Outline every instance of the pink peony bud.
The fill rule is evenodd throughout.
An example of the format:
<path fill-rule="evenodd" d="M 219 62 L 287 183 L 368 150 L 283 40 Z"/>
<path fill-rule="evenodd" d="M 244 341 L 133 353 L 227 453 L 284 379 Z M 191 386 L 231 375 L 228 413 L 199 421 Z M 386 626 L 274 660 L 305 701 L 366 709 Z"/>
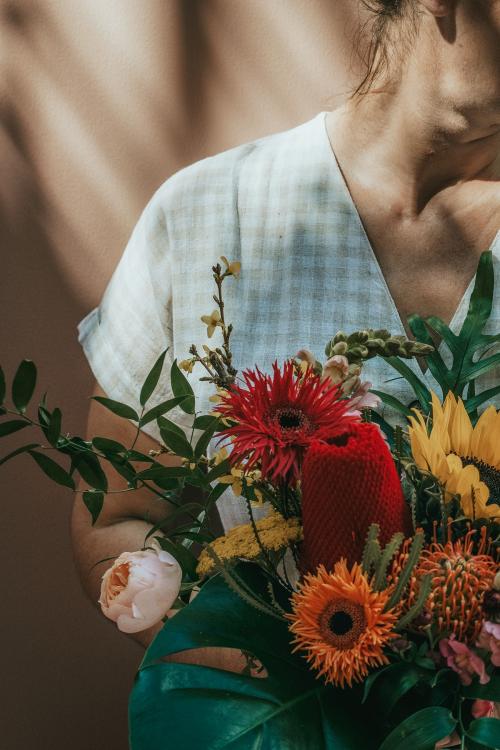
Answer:
<path fill-rule="evenodd" d="M 355 391 L 353 391 L 350 397 L 351 401 L 351 405 L 350 412 L 356 412 L 361 413 L 362 410 L 367 409 L 376 409 L 381 405 L 381 401 L 378 396 L 370 392 L 372 385 L 370 382 L 364 382 L 359 384 Z"/>
<path fill-rule="evenodd" d="M 472 715 L 475 719 L 484 718 L 490 718 L 496 716 L 495 705 L 492 701 L 478 699 L 474 701 L 471 711 Z"/>
<path fill-rule="evenodd" d="M 115 622 L 120 630 L 127 633 L 140 632 L 156 624 L 163 618 L 178 596 L 182 578 L 182 570 L 175 558 L 165 551 L 145 550 L 146 551 L 126 552 L 121 554 L 103 576 L 99 601 L 104 615 Z"/>

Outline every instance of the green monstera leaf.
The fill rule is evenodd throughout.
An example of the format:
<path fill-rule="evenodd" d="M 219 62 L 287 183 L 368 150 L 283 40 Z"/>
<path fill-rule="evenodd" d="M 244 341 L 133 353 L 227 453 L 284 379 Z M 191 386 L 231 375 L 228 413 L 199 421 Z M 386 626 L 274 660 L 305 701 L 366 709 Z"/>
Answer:
<path fill-rule="evenodd" d="M 320 750 L 375 750 L 380 743 L 366 708 L 361 705 L 362 694 L 360 689 L 342 691 L 325 685 L 308 669 L 304 658 L 291 653 L 290 638 L 286 622 L 257 610 L 232 591 L 218 575 L 208 582 L 193 602 L 167 622 L 147 651 L 136 680 L 130 700 L 130 733 L 132 750 L 204 749 L 259 750 L 302 750 L 309 748 Z M 253 653 L 266 667 L 267 676 L 260 679 L 202 666 L 164 662 L 162 657 L 184 650 L 207 646 L 237 648 Z M 243 565 L 238 570 L 253 591 L 265 592 L 265 580 L 257 565 Z"/>
<path fill-rule="evenodd" d="M 409 327 L 417 340 L 431 346 L 435 344 L 433 334 L 442 340 L 444 348 L 448 350 L 444 358 L 437 349 L 424 357 L 429 369 L 440 387 L 443 400 L 450 391 L 462 399 L 474 423 L 478 416 L 478 408 L 500 394 L 500 385 L 475 394 L 475 380 L 500 367 L 500 353 L 497 348 L 500 343 L 500 333 L 486 334 L 485 329 L 491 314 L 495 287 L 495 271 L 491 251 L 485 251 L 480 258 L 467 313 L 459 332 L 455 334 L 441 319 L 435 316 L 424 318 L 415 314 L 408 318 Z M 392 356 L 385 359 L 410 385 L 423 413 L 429 415 L 431 398 L 428 386 L 400 357 Z M 389 407 L 404 417 L 408 416 L 408 407 L 388 393 L 373 391 Z"/>

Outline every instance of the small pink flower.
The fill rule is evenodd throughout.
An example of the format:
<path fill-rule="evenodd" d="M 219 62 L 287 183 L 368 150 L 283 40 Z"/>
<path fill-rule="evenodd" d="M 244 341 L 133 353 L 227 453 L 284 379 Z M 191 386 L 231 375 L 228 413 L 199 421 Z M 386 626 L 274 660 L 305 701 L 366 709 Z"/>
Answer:
<path fill-rule="evenodd" d="M 491 679 L 486 672 L 485 664 L 479 656 L 469 649 L 467 645 L 459 641 L 452 635 L 449 639 L 442 639 L 439 644 L 440 653 L 446 661 L 449 668 L 450 668 L 458 674 L 463 685 L 470 685 L 472 682 L 472 677 L 476 674 L 478 675 L 480 684 L 486 684 Z"/>
<path fill-rule="evenodd" d="M 483 626 L 477 642 L 477 646 L 491 652 L 491 663 L 498 668 L 500 665 L 500 624 L 486 621 Z"/>
<path fill-rule="evenodd" d="M 350 408 L 354 411 L 360 412 L 364 409 L 374 409 L 379 407 L 381 403 L 380 398 L 374 394 L 370 392 L 372 385 L 370 382 L 364 382 L 359 384 L 355 391 L 352 393 L 350 401 L 352 406 Z"/>
<path fill-rule="evenodd" d="M 490 701 L 478 699 L 474 701 L 471 711 L 475 719 L 491 717 L 496 717 L 495 707 L 494 703 Z"/>
<path fill-rule="evenodd" d="M 296 353 L 295 358 L 299 359 L 312 367 L 315 365 L 316 361 L 315 357 L 311 351 L 306 349 L 301 349 Z"/>
<path fill-rule="evenodd" d="M 326 379 L 326 378 L 330 379 L 333 384 L 337 384 L 345 381 L 349 374 L 349 363 L 346 357 L 342 355 L 334 355 L 333 357 L 329 358 L 323 367 L 323 378 Z"/>
<path fill-rule="evenodd" d="M 171 607 L 179 593 L 182 577 L 182 570 L 175 558 L 165 551 L 146 550 L 122 553 L 104 574 L 102 581 L 99 601 L 104 615 L 115 622 L 120 630 L 127 633 L 133 633 L 145 630 L 159 622 Z"/>

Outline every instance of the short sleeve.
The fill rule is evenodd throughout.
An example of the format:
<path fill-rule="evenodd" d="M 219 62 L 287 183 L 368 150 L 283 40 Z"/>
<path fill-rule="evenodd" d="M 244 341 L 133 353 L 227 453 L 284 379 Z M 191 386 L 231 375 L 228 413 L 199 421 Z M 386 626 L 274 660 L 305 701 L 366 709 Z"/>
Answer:
<path fill-rule="evenodd" d="M 105 291 L 100 305 L 82 320 L 78 326 L 79 340 L 96 380 L 108 397 L 138 409 L 140 389 L 149 371 L 161 352 L 168 348 L 161 379 L 148 407 L 172 397 L 169 375 L 172 358 L 172 298 L 169 268 L 169 243 L 165 213 L 161 204 L 161 187 L 148 203 L 134 229 L 116 269 Z M 170 417 L 187 428 L 186 415 L 177 409 Z M 159 438 L 154 420 L 144 428 L 152 437 Z"/>

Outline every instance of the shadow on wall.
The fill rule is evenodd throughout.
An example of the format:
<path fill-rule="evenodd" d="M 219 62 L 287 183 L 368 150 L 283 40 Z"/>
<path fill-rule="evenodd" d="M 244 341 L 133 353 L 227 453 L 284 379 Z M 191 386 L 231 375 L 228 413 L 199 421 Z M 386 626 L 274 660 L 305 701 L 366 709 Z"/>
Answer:
<path fill-rule="evenodd" d="M 72 750 L 98 749 L 123 750 L 127 747 L 126 702 L 140 651 L 133 643 L 117 636 L 114 627 L 100 620 L 83 597 L 72 564 L 69 530 L 69 517 L 72 500 L 71 492 L 49 483 L 25 455 L 2 467 L 1 479 L 4 526 L 2 548 L 4 657 L 2 663 L 2 747 L 6 750 L 68 748 L 70 741 Z M 81 434 L 91 380 L 75 338 L 75 325 L 84 312 L 70 293 L 56 262 L 45 231 L 45 205 L 23 146 L 21 129 L 12 112 L 3 112 L 0 139 L 0 159 L 6 179 L 2 180 L 0 211 L 0 244 L 2 255 L 2 271 L 0 285 L 1 363 L 10 379 L 21 358 L 32 358 L 38 364 L 41 389 L 49 385 L 49 403 L 59 404 L 68 418 L 66 428 Z M 73 401 L 75 392 L 83 395 Z M 7 452 L 2 440 L 1 453 Z"/>
<path fill-rule="evenodd" d="M 128 0 L 0 0 L 0 160 L 3 178 L 0 182 L 0 361 L 10 379 L 21 358 L 31 358 L 39 365 L 39 395 L 49 387 L 49 404 L 62 407 L 65 430 L 82 435 L 92 378 L 76 339 L 76 324 L 98 301 L 140 212 L 154 191 L 169 175 L 193 161 L 252 139 L 296 125 L 340 101 L 357 76 L 350 64 L 349 40 L 358 21 L 352 0 L 179 0 L 151 0 L 146 4 Z M 125 750 L 127 744 L 126 708 L 129 689 L 142 651 L 97 615 L 82 594 L 73 568 L 69 532 L 71 493 L 48 482 L 25 455 L 3 468 L 0 477 L 4 515 L 2 569 L 4 574 L 3 619 L 2 705 L 0 734 L 2 750 Z"/>

